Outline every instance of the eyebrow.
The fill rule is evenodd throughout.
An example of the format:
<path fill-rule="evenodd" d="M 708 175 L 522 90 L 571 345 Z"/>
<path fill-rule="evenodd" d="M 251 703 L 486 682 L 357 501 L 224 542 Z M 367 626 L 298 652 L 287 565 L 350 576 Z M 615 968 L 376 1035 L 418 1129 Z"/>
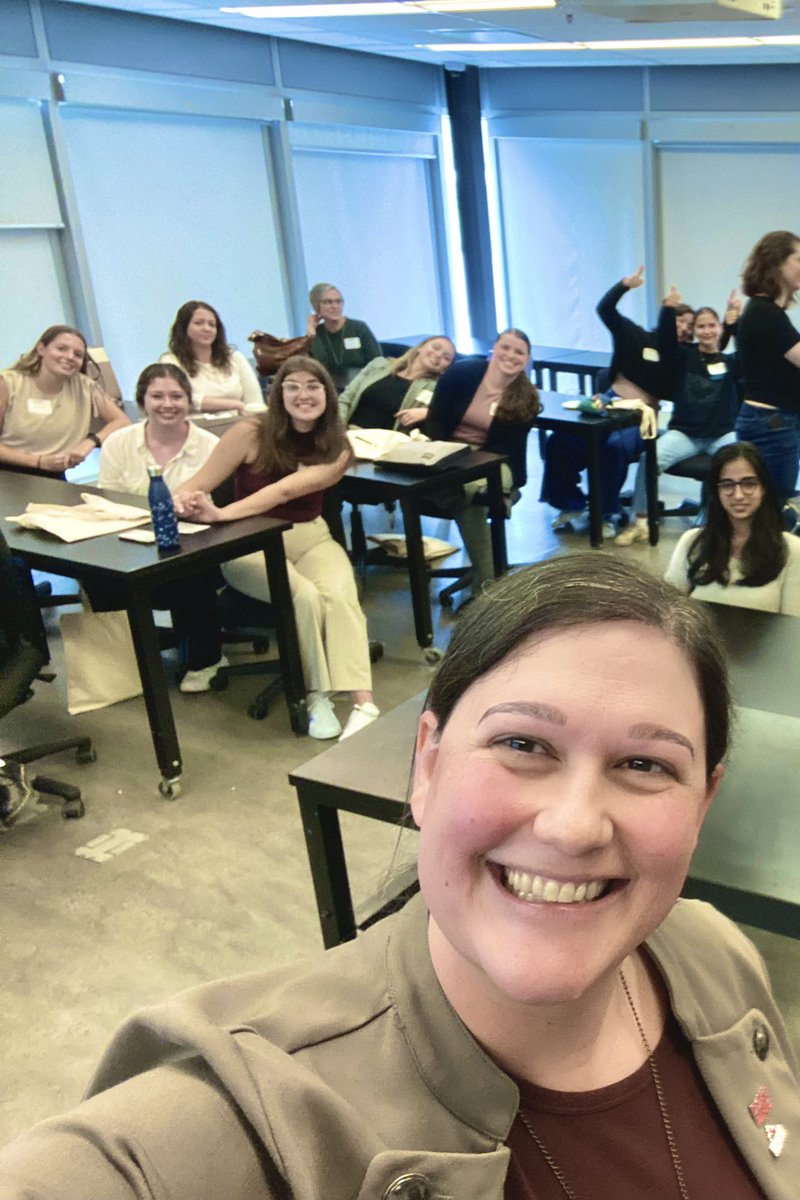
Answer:
<path fill-rule="evenodd" d="M 489 717 L 498 713 L 516 713 L 540 719 L 564 727 L 567 723 L 567 718 L 563 711 L 553 706 L 536 702 L 519 701 L 517 702 L 507 702 L 493 706 L 486 710 L 478 723 L 480 724 Z"/>
<path fill-rule="evenodd" d="M 645 723 L 632 725 L 628 730 L 629 736 L 646 740 L 657 740 L 670 742 L 685 747 L 694 760 L 695 755 L 692 743 L 683 735 L 667 727 Z"/>

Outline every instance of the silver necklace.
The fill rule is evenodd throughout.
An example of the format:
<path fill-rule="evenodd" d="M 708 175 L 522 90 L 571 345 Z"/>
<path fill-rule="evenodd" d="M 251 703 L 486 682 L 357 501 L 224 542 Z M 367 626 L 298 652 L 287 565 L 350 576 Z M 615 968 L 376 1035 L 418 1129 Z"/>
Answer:
<path fill-rule="evenodd" d="M 633 1000 L 624 972 L 620 968 L 619 976 L 627 1002 L 632 1014 L 646 1054 L 657 1097 L 660 1113 L 681 1200 L 690 1200 L 684 1174 L 683 1167 L 665 1098 L 660 1074 Z M 519 1117 L 560 1186 L 565 1195 L 571 1200 L 578 1200 L 578 1196 L 568 1182 L 563 1172 L 523 1112 L 519 1110 Z"/>

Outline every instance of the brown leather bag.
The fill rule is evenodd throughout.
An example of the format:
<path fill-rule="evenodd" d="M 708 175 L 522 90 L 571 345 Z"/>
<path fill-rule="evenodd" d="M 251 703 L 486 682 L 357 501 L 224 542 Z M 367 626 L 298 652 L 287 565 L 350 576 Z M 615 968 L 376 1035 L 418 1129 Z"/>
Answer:
<path fill-rule="evenodd" d="M 253 345 L 253 350 L 259 374 L 263 376 L 271 376 L 276 373 L 285 360 L 295 355 L 308 354 L 312 339 L 307 336 L 292 338 L 278 338 L 273 335 L 256 330 L 248 336 Z"/>

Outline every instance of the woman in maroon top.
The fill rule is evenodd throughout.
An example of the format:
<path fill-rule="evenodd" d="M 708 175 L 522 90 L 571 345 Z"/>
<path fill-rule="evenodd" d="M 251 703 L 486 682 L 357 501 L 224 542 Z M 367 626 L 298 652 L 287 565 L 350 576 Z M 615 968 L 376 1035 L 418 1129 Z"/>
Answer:
<path fill-rule="evenodd" d="M 359 604 L 352 568 L 343 548 L 333 539 L 321 513 L 323 492 L 340 480 L 352 456 L 339 415 L 336 390 L 325 368 L 310 358 L 298 355 L 287 360 L 274 378 L 267 414 L 239 422 L 222 437 L 203 469 L 176 491 L 175 504 L 180 515 L 202 522 L 227 521 L 266 513 L 295 523 L 283 536 L 308 695 L 309 735 L 319 739 L 348 736 L 375 720 L 380 713 L 373 700 L 366 621 Z M 270 601 L 263 553 L 255 553 L 226 564 L 223 570 L 228 584 L 254 599 Z M 351 692 L 354 706 L 343 732 L 331 701 L 332 693 Z M 235 501 L 220 508 L 208 494 L 235 472 Z"/>

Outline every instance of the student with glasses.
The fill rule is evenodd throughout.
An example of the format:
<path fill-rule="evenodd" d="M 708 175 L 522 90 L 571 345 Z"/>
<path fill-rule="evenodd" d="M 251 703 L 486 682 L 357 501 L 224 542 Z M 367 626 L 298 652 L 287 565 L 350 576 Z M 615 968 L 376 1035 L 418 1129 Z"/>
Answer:
<path fill-rule="evenodd" d="M 185 519 L 211 523 L 267 514 L 294 523 L 283 538 L 308 698 L 309 736 L 320 739 L 349 736 L 375 720 L 380 713 L 373 700 L 366 620 L 360 607 L 353 572 L 345 550 L 334 540 L 321 513 L 324 491 L 340 481 L 352 457 L 338 410 L 337 394 L 328 372 L 310 357 L 296 355 L 286 360 L 274 378 L 266 413 L 239 421 L 225 433 L 201 470 L 175 490 L 175 508 Z M 229 586 L 258 601 L 270 600 L 263 552 L 256 552 L 223 565 L 223 573 Z M 235 502 L 217 507 L 209 494 L 231 475 L 235 477 Z M 330 698 L 341 691 L 351 693 L 353 707 L 343 731 Z"/>
<path fill-rule="evenodd" d="M 800 616 L 800 540 L 784 531 L 781 506 L 761 454 L 751 443 L 739 442 L 721 448 L 713 457 L 706 493 L 706 522 L 702 528 L 690 530 L 679 539 L 664 577 L 682 591 L 702 600 Z"/>
<path fill-rule="evenodd" d="M 343 295 L 334 285 L 325 282 L 314 285 L 308 295 L 313 312 L 308 317 L 306 333 L 311 340 L 309 353 L 328 370 L 338 391 L 342 391 L 368 363 L 382 355 L 381 347 L 366 322 L 345 316 Z"/>

